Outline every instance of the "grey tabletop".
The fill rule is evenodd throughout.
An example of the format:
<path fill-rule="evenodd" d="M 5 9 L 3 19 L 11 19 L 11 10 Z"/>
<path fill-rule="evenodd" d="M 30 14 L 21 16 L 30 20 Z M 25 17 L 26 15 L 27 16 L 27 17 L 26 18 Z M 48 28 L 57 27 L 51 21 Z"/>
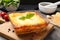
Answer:
<path fill-rule="evenodd" d="M 57 26 L 54 26 L 54 29 L 47 35 L 47 37 L 45 38 L 45 40 L 60 40 L 60 28 L 58 28 Z M 36 5 L 34 6 L 34 5 L 27 5 L 27 6 L 25 5 L 25 7 L 23 5 L 22 8 L 24 8 L 26 10 L 27 9 L 27 10 L 30 10 L 31 9 L 32 10 L 33 9 L 34 10 L 34 8 L 37 9 L 36 7 L 37 7 Z M 0 36 L 0 40 L 7 40 L 7 39 L 5 39 L 5 38 Z M 60 11 L 60 8 L 57 9 L 57 11 Z M 26 7 L 26 8 L 25 8 Z"/>
<path fill-rule="evenodd" d="M 56 26 L 54 26 L 54 29 L 49 33 L 45 39 L 46 40 L 60 40 L 60 28 L 59 28 Z"/>
<path fill-rule="evenodd" d="M 4 38 L 0 36 L 0 40 L 8 40 Z"/>

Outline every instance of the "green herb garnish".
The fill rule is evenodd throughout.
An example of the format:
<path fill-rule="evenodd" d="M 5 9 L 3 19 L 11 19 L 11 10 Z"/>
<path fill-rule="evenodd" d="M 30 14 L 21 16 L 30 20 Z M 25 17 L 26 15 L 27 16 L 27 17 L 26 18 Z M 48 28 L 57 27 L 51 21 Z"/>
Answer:
<path fill-rule="evenodd" d="M 33 14 L 28 14 L 25 16 L 23 16 L 18 19 L 22 20 L 29 19 L 33 17 L 35 15 Z"/>
<path fill-rule="evenodd" d="M 21 20 L 25 20 L 25 17 L 23 16 L 19 18 Z"/>
<path fill-rule="evenodd" d="M 28 14 L 27 13 L 26 18 L 29 19 L 35 15 L 33 14 Z"/>

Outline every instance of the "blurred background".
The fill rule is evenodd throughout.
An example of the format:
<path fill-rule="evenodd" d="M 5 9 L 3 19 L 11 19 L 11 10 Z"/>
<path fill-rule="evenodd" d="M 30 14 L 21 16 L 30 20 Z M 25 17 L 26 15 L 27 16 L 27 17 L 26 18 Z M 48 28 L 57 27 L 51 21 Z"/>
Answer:
<path fill-rule="evenodd" d="M 40 2 L 56 2 L 60 0 L 21 0 L 21 4 L 38 4 Z"/>
<path fill-rule="evenodd" d="M 60 0 L 20 0 L 20 4 L 17 10 L 17 11 L 26 10 L 38 10 L 38 3 L 43 2 L 54 2 L 52 3 L 59 1 L 60 1 Z M 5 8 L 1 8 L 2 11 L 6 11 Z M 58 10 L 60 11 L 60 7 Z M 59 8 L 60 6 L 60 5 L 58 6 Z"/>
<path fill-rule="evenodd" d="M 60 1 L 60 0 L 20 0 L 20 5 L 18 9 L 19 10 L 38 10 L 38 3 L 41 2 L 54 2 L 52 3 L 59 1 Z M 60 6 L 60 5 L 58 6 L 59 8 Z"/>

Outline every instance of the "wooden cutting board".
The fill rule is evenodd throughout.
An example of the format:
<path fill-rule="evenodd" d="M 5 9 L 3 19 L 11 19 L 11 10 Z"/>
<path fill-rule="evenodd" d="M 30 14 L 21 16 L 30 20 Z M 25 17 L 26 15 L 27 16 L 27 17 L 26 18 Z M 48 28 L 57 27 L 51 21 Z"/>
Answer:
<path fill-rule="evenodd" d="M 25 35 L 21 37 L 18 37 L 15 32 L 11 32 L 14 30 L 12 24 L 9 22 L 5 22 L 5 23 L 0 25 L 0 35 L 10 40 L 43 40 L 47 35 L 53 28 L 53 25 L 51 24 L 48 25 L 46 30 L 44 32 L 40 33 L 34 33 Z M 10 29 L 12 30 L 8 32 L 8 29 Z"/>
<path fill-rule="evenodd" d="M 50 22 L 51 23 L 55 25 L 60 28 L 60 12 L 56 12 L 56 14 L 52 15 L 47 15 L 47 17 Z"/>

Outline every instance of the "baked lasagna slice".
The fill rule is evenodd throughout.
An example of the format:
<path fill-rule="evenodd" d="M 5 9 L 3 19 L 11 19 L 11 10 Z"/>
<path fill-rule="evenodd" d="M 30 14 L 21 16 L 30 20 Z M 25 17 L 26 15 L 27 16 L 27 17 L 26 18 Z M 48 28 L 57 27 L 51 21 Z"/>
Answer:
<path fill-rule="evenodd" d="M 40 32 L 45 29 L 46 29 L 47 25 L 47 23 L 40 15 L 39 16 L 37 12 L 25 12 L 21 13 L 17 12 L 15 13 L 13 13 L 9 14 L 9 17 L 11 22 L 14 26 L 15 31 L 18 35 L 23 34 L 25 34 L 35 32 Z"/>

